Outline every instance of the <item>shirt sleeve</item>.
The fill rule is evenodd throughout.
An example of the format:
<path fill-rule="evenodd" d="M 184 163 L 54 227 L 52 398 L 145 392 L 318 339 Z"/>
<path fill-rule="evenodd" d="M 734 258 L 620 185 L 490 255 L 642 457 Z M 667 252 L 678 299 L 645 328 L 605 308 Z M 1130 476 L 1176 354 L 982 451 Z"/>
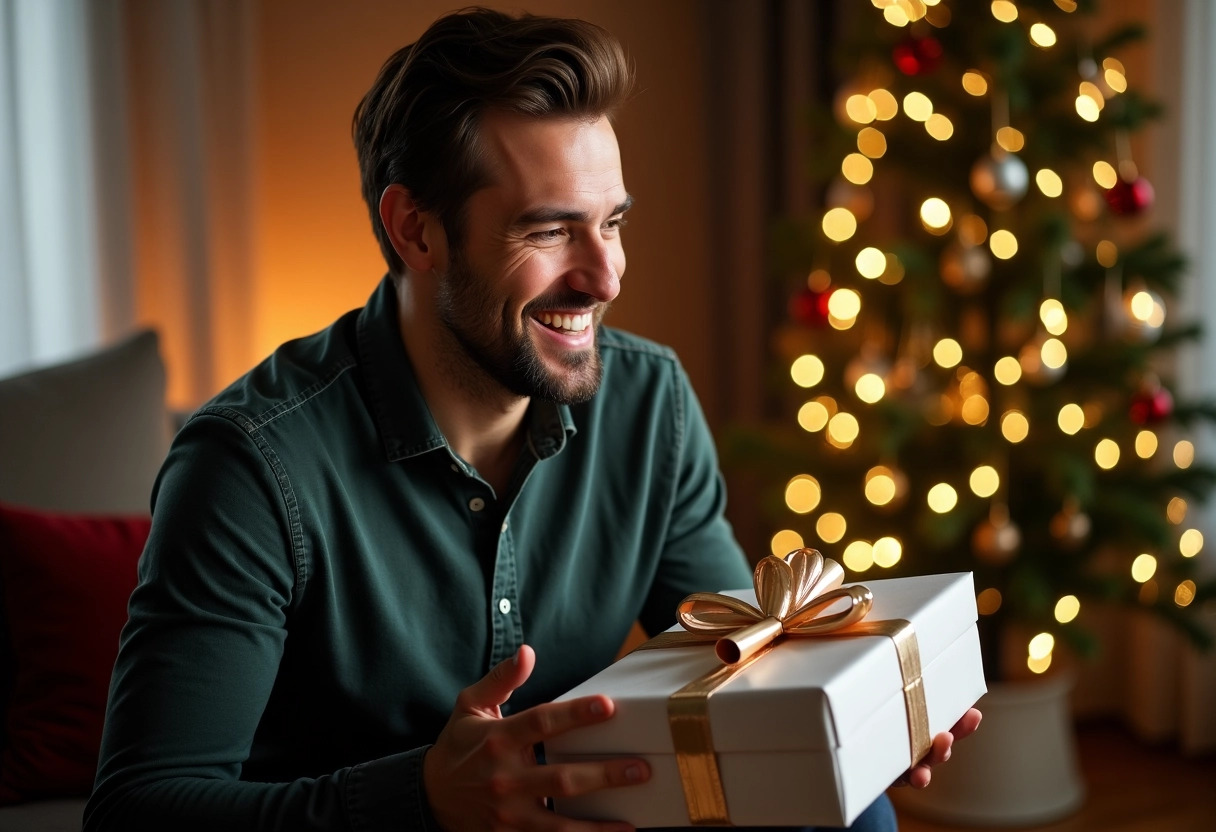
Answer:
<path fill-rule="evenodd" d="M 86 832 L 156 830 L 387 830 L 435 828 L 422 785 L 424 746 L 313 778 L 277 783 L 242 782 L 241 772 L 276 679 L 287 636 L 291 608 L 304 574 L 290 485 L 255 426 L 234 416 L 198 415 L 181 431 L 154 488 L 153 528 L 139 565 L 139 583 L 131 598 L 112 679 L 97 777 L 83 820 Z"/>
<path fill-rule="evenodd" d="M 725 516 L 726 491 L 714 443 L 702 410 L 684 370 L 676 365 L 678 381 L 672 399 L 676 439 L 674 443 L 676 475 L 673 482 L 672 510 L 655 579 L 638 621 L 650 636 L 674 624 L 676 606 L 688 593 L 749 587 L 752 582 L 747 560 Z"/>

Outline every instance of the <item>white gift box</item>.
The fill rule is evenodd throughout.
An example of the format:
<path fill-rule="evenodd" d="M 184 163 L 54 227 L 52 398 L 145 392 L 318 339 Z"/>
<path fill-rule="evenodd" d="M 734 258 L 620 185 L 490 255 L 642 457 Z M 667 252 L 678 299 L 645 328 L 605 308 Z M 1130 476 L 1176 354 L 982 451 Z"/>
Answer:
<path fill-rule="evenodd" d="M 730 822 L 737 826 L 848 826 L 912 764 L 903 677 L 893 640 L 887 636 L 788 638 L 712 694 L 707 707 Z M 645 758 L 653 772 L 648 783 L 555 800 L 557 813 L 576 818 L 625 821 L 637 826 L 691 826 L 668 722 L 667 699 L 671 694 L 720 665 L 711 644 L 635 651 L 558 699 L 604 694 L 615 700 L 616 712 L 607 722 L 571 731 L 546 743 L 546 761 L 556 763 L 627 756 Z M 898 618 L 912 622 L 919 646 L 930 737 L 949 729 L 986 691 L 977 630 L 974 587 L 971 572 L 861 582 L 873 592 L 874 604 L 866 622 Z M 754 602 L 752 589 L 723 593 Z"/>

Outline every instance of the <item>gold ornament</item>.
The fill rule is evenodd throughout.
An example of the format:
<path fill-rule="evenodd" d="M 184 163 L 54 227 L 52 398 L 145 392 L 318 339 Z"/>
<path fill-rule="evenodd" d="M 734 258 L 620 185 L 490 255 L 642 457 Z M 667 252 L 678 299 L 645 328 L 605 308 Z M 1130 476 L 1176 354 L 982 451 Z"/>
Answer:
<path fill-rule="evenodd" d="M 982 157 L 971 167 L 970 182 L 972 190 L 977 197 L 991 208 L 999 210 L 1008 209 L 1018 202 L 1026 193 L 1029 185 L 1029 173 L 1023 161 L 1016 155 L 996 148 L 993 154 Z"/>
<path fill-rule="evenodd" d="M 982 246 L 965 246 L 959 243 L 951 243 L 943 249 L 940 259 L 940 272 L 943 282 L 961 294 L 972 294 L 982 288 L 991 271 L 991 257 Z"/>
<path fill-rule="evenodd" d="M 1075 498 L 1070 497 L 1065 502 L 1061 510 L 1050 520 L 1049 529 L 1051 534 L 1064 548 L 1073 549 L 1083 543 L 1090 533 L 1092 524 L 1089 516 L 1080 510 L 1079 504 Z"/>
<path fill-rule="evenodd" d="M 997 503 L 992 506 L 988 517 L 976 526 L 972 536 L 973 551 L 978 559 L 991 565 L 1000 565 L 1006 563 L 1016 555 L 1021 542 L 1021 533 L 1017 526 L 1010 520 L 1007 506 L 1002 503 Z"/>

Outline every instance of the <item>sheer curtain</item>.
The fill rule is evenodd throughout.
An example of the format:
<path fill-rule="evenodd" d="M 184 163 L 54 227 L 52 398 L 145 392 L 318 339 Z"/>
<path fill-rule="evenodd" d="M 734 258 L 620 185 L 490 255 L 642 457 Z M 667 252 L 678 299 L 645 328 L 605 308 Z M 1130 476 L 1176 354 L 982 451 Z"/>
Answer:
<path fill-rule="evenodd" d="M 95 345 L 101 336 L 97 215 L 93 171 L 94 132 L 90 98 L 90 70 L 85 0 L 0 0 L 0 375 L 34 364 L 48 362 Z"/>

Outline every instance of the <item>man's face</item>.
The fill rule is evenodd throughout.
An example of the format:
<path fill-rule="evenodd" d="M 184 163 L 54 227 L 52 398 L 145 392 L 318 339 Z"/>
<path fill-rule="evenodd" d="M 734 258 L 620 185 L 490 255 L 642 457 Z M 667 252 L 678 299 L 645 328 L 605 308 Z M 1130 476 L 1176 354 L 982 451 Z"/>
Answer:
<path fill-rule="evenodd" d="M 630 199 L 624 187 L 617 142 L 607 118 L 591 121 L 562 118 L 538 119 L 492 112 L 482 122 L 480 137 L 492 184 L 472 194 L 466 207 L 463 246 L 453 251 L 439 282 L 437 299 L 440 321 L 477 365 L 512 394 L 566 403 L 585 401 L 597 391 L 602 373 L 595 328 L 617 293 L 626 262 L 619 234 Z"/>

